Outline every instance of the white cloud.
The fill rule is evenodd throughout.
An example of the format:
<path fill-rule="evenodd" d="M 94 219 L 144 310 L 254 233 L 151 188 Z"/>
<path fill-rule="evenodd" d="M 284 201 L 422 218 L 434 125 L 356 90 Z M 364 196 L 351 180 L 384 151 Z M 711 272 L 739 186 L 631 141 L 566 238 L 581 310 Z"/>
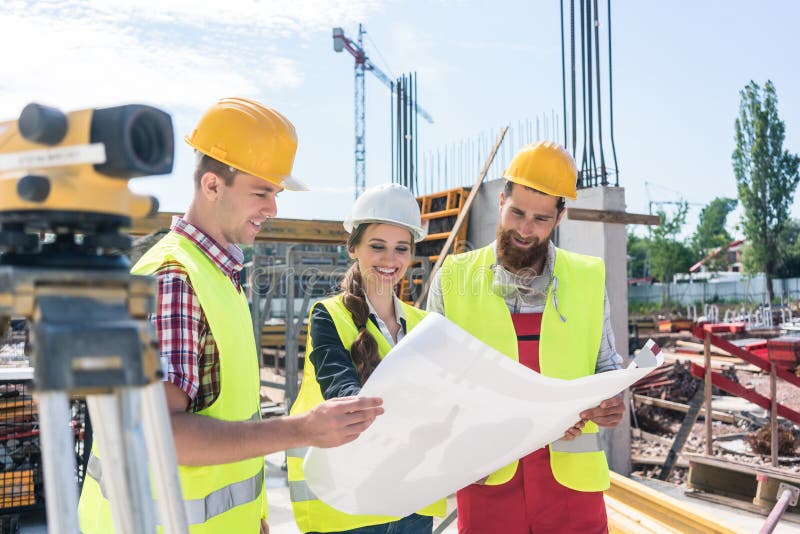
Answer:
<path fill-rule="evenodd" d="M 152 0 L 84 0 L 48 1 L 8 0 L 0 14 L 0 48 L 7 51 L 3 61 L 3 76 L 0 82 L 0 117 L 14 117 L 27 102 L 37 100 L 65 109 L 133 102 L 143 102 L 184 109 L 201 109 L 217 98 L 232 94 L 255 97 L 265 89 L 276 90 L 296 87 L 303 82 L 303 74 L 285 39 L 305 40 L 310 32 L 328 31 L 332 24 L 348 24 L 364 16 L 377 5 L 377 0 L 288 0 L 276 1 L 254 0 L 162 0 L 155 6 Z"/>

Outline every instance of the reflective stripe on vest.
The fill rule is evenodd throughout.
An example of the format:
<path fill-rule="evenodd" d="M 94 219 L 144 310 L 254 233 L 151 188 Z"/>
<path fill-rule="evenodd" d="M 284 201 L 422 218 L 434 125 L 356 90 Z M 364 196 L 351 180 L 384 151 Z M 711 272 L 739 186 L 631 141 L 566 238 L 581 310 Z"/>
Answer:
<path fill-rule="evenodd" d="M 595 452 L 603 450 L 599 438 L 599 433 L 583 433 L 570 440 L 560 439 L 550 444 L 550 450 L 555 452 L 576 453 Z"/>
<path fill-rule="evenodd" d="M 290 496 L 291 502 L 301 502 L 318 500 L 318 498 L 310 488 L 305 480 L 301 480 L 299 481 L 289 481 Z"/>
<path fill-rule="evenodd" d="M 235 507 L 257 499 L 264 485 L 264 469 L 260 469 L 255 475 L 247 479 L 236 482 L 214 491 L 201 499 L 183 500 L 188 522 L 191 525 L 202 523 Z M 109 498 L 102 475 L 102 466 L 100 458 L 91 452 L 88 462 L 86 474 L 97 482 L 104 498 Z M 248 419 L 252 421 L 261 419 L 257 411 Z"/>
<path fill-rule="evenodd" d="M 264 485 L 264 470 L 260 469 L 254 476 L 214 491 L 202 499 L 184 500 L 184 505 L 188 523 L 192 525 L 203 523 L 237 506 L 251 502 L 258 498 Z M 94 455 L 90 455 L 86 474 L 97 482 L 104 498 L 109 498 L 102 475 L 102 471 L 100 459 Z"/>
<path fill-rule="evenodd" d="M 287 450 L 287 456 L 290 458 L 305 458 L 306 454 L 310 447 L 303 447 L 301 448 L 293 448 Z"/>

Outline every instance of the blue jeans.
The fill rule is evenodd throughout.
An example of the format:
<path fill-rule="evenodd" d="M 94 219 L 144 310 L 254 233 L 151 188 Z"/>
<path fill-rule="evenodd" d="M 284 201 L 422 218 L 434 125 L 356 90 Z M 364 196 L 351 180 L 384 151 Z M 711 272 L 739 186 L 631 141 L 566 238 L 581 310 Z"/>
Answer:
<path fill-rule="evenodd" d="M 430 516 L 422 516 L 417 514 L 413 514 L 393 522 L 376 525 L 367 526 L 345 531 L 348 534 L 431 534 L 433 529 L 433 518 Z M 330 534 L 343 534 L 343 531 L 338 533 L 327 533 Z M 317 533 L 307 533 L 310 534 L 319 534 Z"/>

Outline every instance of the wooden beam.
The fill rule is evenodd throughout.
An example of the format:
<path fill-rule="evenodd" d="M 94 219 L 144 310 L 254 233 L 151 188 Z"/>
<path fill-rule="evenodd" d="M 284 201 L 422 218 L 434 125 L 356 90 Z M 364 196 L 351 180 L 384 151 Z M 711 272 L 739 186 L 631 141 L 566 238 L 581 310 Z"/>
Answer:
<path fill-rule="evenodd" d="M 273 218 L 266 220 L 255 242 L 313 243 L 322 244 L 344 244 L 347 238 L 347 234 L 340 221 Z M 166 212 L 160 212 L 151 218 L 133 220 L 133 227 L 128 230 L 129 235 L 138 237 L 169 229 L 173 216 L 181 214 Z"/>
<path fill-rule="evenodd" d="M 677 411 L 684 413 L 688 413 L 691 406 L 686 404 L 676 402 L 637 394 L 634 394 L 634 400 L 639 403 Z M 736 417 L 728 413 L 712 410 L 712 418 L 726 423 L 734 424 L 736 421 Z M 697 415 L 705 415 L 705 409 L 700 409 Z"/>
<path fill-rule="evenodd" d="M 665 462 L 667 458 L 664 456 L 654 456 L 650 457 L 648 456 L 634 455 L 630 457 L 633 464 L 656 466 L 662 466 Z M 679 458 L 673 462 L 675 467 L 684 468 L 689 468 L 690 466 L 689 462 L 683 458 Z"/>
<path fill-rule="evenodd" d="M 687 414 L 682 422 L 679 430 L 662 465 L 658 478 L 663 481 L 668 480 L 679 458 L 679 456 L 699 415 L 700 407 L 703 402 L 704 390 L 698 387 L 692 398 L 687 410 Z"/>
<path fill-rule="evenodd" d="M 619 211 L 615 211 L 575 208 L 571 207 L 567 209 L 567 218 L 571 220 L 582 221 L 611 223 L 616 224 L 625 224 L 660 225 L 660 217 L 657 215 L 653 215 L 630 213 Z"/>
<path fill-rule="evenodd" d="M 800 478 L 794 473 L 789 472 L 785 469 L 762 466 L 748 465 L 716 457 L 708 457 L 695 454 L 685 454 L 686 459 L 690 462 L 690 469 L 686 484 L 687 488 L 746 501 L 761 507 L 762 512 L 767 508 L 772 507 L 778 498 L 778 488 L 780 482 L 794 486 L 800 486 Z M 788 510 L 796 513 L 799 507 L 795 506 Z"/>

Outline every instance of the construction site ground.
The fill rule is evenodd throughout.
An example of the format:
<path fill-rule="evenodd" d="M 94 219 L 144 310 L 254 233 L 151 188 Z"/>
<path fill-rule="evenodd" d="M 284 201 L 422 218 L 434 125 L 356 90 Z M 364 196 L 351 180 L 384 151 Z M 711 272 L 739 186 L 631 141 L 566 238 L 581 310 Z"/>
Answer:
<path fill-rule="evenodd" d="M 633 423 L 631 456 L 633 463 L 632 478 L 664 494 L 680 500 L 688 508 L 732 525 L 744 532 L 757 532 L 765 522 L 765 515 L 751 512 L 740 508 L 699 499 L 687 494 L 685 483 L 688 465 L 685 458 L 680 457 L 670 479 L 664 483 L 656 478 L 684 415 L 667 409 L 650 407 L 650 418 L 642 417 Z M 284 464 L 284 453 L 280 452 L 266 456 L 268 494 L 270 506 L 270 527 L 273 534 L 299 533 L 293 519 Z M 767 466 L 770 462 L 770 457 L 753 453 L 744 439 L 753 430 L 721 421 L 713 421 L 714 457 L 729 459 L 744 464 Z M 764 410 L 740 398 L 715 395 L 712 406 L 714 411 L 765 419 L 769 416 Z M 735 368 L 737 379 L 743 385 L 769 397 L 769 376 L 751 366 L 739 364 Z M 686 334 L 659 335 L 667 362 L 696 360 L 703 356 L 675 352 L 670 348 L 676 348 L 676 340 L 687 339 Z M 21 515 L 21 533 L 38 534 L 47 532 L 44 509 Z M 262 387 L 262 400 L 266 412 L 276 415 L 283 412 L 284 391 L 280 388 Z M 703 453 L 705 446 L 705 427 L 702 415 L 694 426 L 682 453 Z M 790 408 L 800 411 L 800 389 L 778 381 L 778 401 Z M 262 380 L 281 382 L 285 380 L 283 370 L 267 364 L 262 370 Z M 781 457 L 781 469 L 789 473 L 800 474 L 800 456 Z M 792 518 L 782 520 L 775 531 L 779 533 L 800 533 L 800 523 Z M 455 509 L 454 495 L 448 498 L 448 514 Z M 457 532 L 456 523 L 451 523 L 444 532 Z M 442 521 L 436 518 L 434 526 Z M 661 394 L 667 401 L 670 396 Z"/>

